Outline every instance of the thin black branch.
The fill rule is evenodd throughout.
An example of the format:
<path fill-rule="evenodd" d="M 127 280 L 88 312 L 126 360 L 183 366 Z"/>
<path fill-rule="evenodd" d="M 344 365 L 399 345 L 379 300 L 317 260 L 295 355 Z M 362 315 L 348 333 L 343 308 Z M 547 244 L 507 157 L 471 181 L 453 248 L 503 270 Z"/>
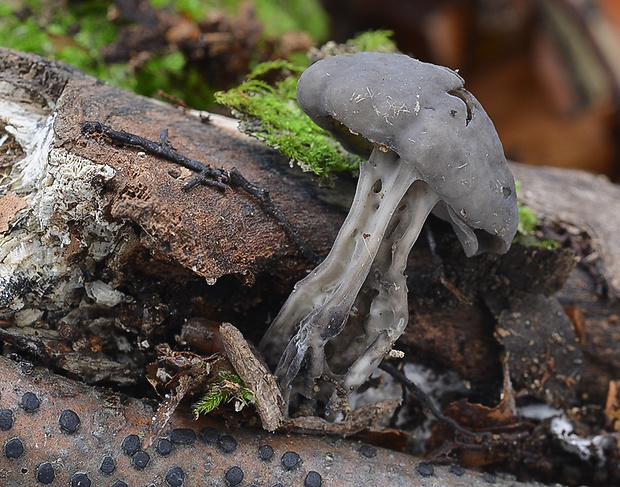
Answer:
<path fill-rule="evenodd" d="M 469 430 L 461 426 L 452 419 L 445 416 L 434 403 L 431 398 L 401 371 L 385 361 L 380 363 L 379 368 L 390 375 L 399 382 L 412 394 L 422 401 L 426 407 L 430 410 L 437 420 L 452 428 L 458 432 L 468 436 L 485 436 L 487 433 L 477 433 Z"/>
<path fill-rule="evenodd" d="M 99 121 L 87 121 L 82 124 L 81 133 L 85 135 L 101 134 L 114 142 L 139 147 L 149 154 L 157 156 L 190 169 L 198 174 L 184 185 L 184 190 L 189 190 L 199 184 L 215 187 L 223 191 L 232 186 L 239 188 L 256 199 L 266 213 L 270 215 L 283 229 L 287 235 L 298 247 L 304 256 L 314 264 L 318 264 L 322 259 L 313 251 L 301 237 L 295 227 L 272 201 L 268 191 L 247 180 L 236 167 L 228 171 L 223 168 L 214 168 L 209 165 L 189 158 L 172 149 L 168 136 L 167 130 L 162 130 L 160 137 L 162 142 L 155 142 L 143 137 L 120 130 L 115 130 Z"/>

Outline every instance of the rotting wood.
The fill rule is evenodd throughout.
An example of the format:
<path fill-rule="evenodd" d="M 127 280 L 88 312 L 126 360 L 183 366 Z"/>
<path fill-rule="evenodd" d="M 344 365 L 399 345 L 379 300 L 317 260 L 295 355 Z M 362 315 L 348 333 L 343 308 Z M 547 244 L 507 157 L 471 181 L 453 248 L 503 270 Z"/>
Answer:
<path fill-rule="evenodd" d="M 121 478 L 130 485 L 146 485 L 167 478 L 183 476 L 187 486 L 210 485 L 226 485 L 225 474 L 232 467 L 239 467 L 246 479 L 251 479 L 262 485 L 302 485 L 309 472 L 317 472 L 325 485 L 409 485 L 413 487 L 430 487 L 439 484 L 449 487 L 486 487 L 491 477 L 495 486 L 536 487 L 542 484 L 517 482 L 511 477 L 493 476 L 437 465 L 428 477 L 419 473 L 420 458 L 349 440 L 333 441 L 327 438 L 271 434 L 255 428 L 237 427 L 209 417 L 193 421 L 187 411 L 177 411 L 172 415 L 166 428 L 150 447 L 147 443 L 154 410 L 145 402 L 79 383 L 39 369 L 0 357 L 0 411 L 11 411 L 11 427 L 0 433 L 0 441 L 3 445 L 16 437 L 25 447 L 20 457 L 9 460 L 3 455 L 0 459 L 2 485 L 9 487 L 34 485 L 38 467 L 49 462 L 54 468 L 56 485 L 70 485 L 72 476 L 79 472 L 88 476 L 93 485 L 108 485 Z M 149 455 L 148 466 L 143 469 L 136 468 L 130 456 L 122 451 L 121 444 L 128 435 L 137 435 L 141 450 Z M 63 411 L 73 411 L 79 420 L 74 434 L 60 429 L 59 420 Z M 26 393 L 34 393 L 40 404 L 39 409 L 27 413 L 21 404 Z M 295 452 L 302 461 L 289 471 L 281 461 L 286 452 Z M 110 477 L 103 474 L 100 468 L 106 455 L 113 459 L 115 468 Z M 261 461 L 258 450 L 263 444 L 273 448 L 273 456 Z"/>
<path fill-rule="evenodd" d="M 275 202 L 314 250 L 324 256 L 343 218 L 343 211 L 318 196 L 330 193 L 316 187 L 310 177 L 293 172 L 277 153 L 217 123 L 206 125 L 184 112 L 106 85 L 61 64 L 4 49 L 0 51 L 0 72 L 4 84 L 2 96 L 40 118 L 39 129 L 51 128 L 47 182 L 70 181 L 62 169 L 80 169 L 74 178 L 87 197 L 71 203 L 69 218 L 55 212 L 41 229 L 32 218 L 32 205 L 16 214 L 17 224 L 1 237 L 4 260 L 19 238 L 49 239 L 40 248 L 52 251 L 65 273 L 61 277 L 72 284 L 71 293 L 55 293 L 58 284 L 48 266 L 41 274 L 46 281 L 24 278 L 24 274 L 2 274 L 19 278 L 0 289 L 0 297 L 24 303 L 20 309 L 5 305 L 1 318 L 7 330 L 5 352 L 28 353 L 25 337 L 10 336 L 22 330 L 52 327 L 54 350 L 42 339 L 36 352 L 50 366 L 65 368 L 50 357 L 66 346 L 72 363 L 66 369 L 88 381 L 94 381 L 80 355 L 92 362 L 106 359 L 114 371 L 122 356 L 125 373 L 111 383 L 139 383 L 150 350 L 166 336 L 171 337 L 184 321 L 196 316 L 238 323 L 245 336 L 256 339 L 294 281 L 312 266 L 254 200 L 235 191 L 222 195 L 217 189 L 200 187 L 184 192 L 182 184 L 193 176 L 190 172 L 127 147 L 115 147 L 80 135 L 80 122 L 94 118 L 157 141 L 161 128 L 168 128 L 173 146 L 190 157 L 224 167 L 241 167 L 247 178 L 269 189 Z M 514 250 L 515 262 L 490 258 L 470 262 L 451 252 L 449 237 L 439 239 L 437 252 L 443 260 L 444 276 L 433 275 L 429 248 L 414 249 L 409 274 L 422 280 L 409 280 L 413 336 L 406 357 L 432 365 L 439 358 L 443 367 L 460 371 L 492 388 L 494 380 L 501 379 L 501 349 L 493 337 L 496 318 L 491 311 L 507 303 L 473 293 L 472 281 L 487 278 L 484 290 L 497 290 L 505 284 L 493 269 L 509 270 L 516 283 L 528 266 L 540 272 L 521 281 L 519 289 L 536 284 L 536 293 L 554 293 L 568 277 L 568 284 L 556 296 L 563 305 L 577 308 L 579 347 L 585 353 L 584 378 L 575 385 L 578 398 L 604 404 L 609 381 L 620 373 L 617 328 L 618 247 L 614 236 L 618 234 L 618 188 L 602 178 L 573 172 L 563 180 L 560 172 L 514 165 L 515 177 L 522 181 L 523 198 L 546 223 L 589 235 L 594 251 L 590 256 L 609 291 L 609 297 L 597 295 L 597 287 L 581 265 L 568 274 L 568 256 L 542 256 L 542 252 Z M 543 268 L 554 271 L 552 282 L 541 278 Z M 15 194 L 32 202 L 32 192 L 25 191 Z M 588 197 L 588 204 L 577 203 L 583 189 Z M 466 298 L 461 303 L 444 281 Z M 569 380 L 563 393 L 575 394 Z M 604 204 L 598 209 L 594 200 L 599 197 Z M 24 269 L 13 262 L 12 271 Z M 347 194 L 340 188 L 331 193 Z M 456 332 L 442 333 L 451 326 Z M 429 337 L 437 340 L 435 349 Z"/>

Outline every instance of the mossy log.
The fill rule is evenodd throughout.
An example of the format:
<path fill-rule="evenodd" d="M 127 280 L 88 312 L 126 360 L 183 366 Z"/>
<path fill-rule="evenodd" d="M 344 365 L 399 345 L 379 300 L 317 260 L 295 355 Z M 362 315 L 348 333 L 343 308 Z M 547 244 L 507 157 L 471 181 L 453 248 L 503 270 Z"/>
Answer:
<path fill-rule="evenodd" d="M 312 176 L 291 168 L 283 156 L 238 133 L 231 122 L 216 116 L 206 121 L 196 114 L 114 88 L 67 66 L 33 55 L 0 49 L 0 136 L 7 135 L 0 147 L 1 192 L 0 207 L 0 337 L 4 341 L 3 352 L 45 366 L 88 384 L 106 384 L 142 397 L 153 393 L 145 386 L 146 365 L 156 358 L 155 348 L 164 342 L 197 349 L 196 341 L 179 338 L 200 319 L 234 323 L 250 341 L 258 341 L 293 286 L 314 265 L 283 226 L 256 197 L 233 186 L 198 185 L 186 190 L 184 184 L 196 176 L 186 169 L 131 146 L 110 143 L 105 137 L 80 132 L 83 122 L 95 120 L 158 142 L 164 129 L 173 148 L 188 157 L 229 171 L 235 166 L 248 181 L 270 192 L 271 199 L 305 242 L 319 256 L 326 255 L 345 215 L 355 182 L 344 176 L 331 188 L 320 187 Z M 400 343 L 411 361 L 459 373 L 486 404 L 497 403 L 505 369 L 509 370 L 515 392 L 564 410 L 576 404 L 603 409 L 610 381 L 620 378 L 618 319 L 620 312 L 620 248 L 614 236 L 620 232 L 620 189 L 603 178 L 579 172 L 530 168 L 514 163 L 513 172 L 522 183 L 522 198 L 543 222 L 540 231 L 562 237 L 566 247 L 555 251 L 515 245 L 506 256 L 482 256 L 467 260 L 447 227 L 436 220 L 427 227 L 428 238 L 413 249 L 409 267 L 410 327 Z M 476 485 L 462 481 L 442 469 L 434 471 L 444 485 Z M 28 387 L 48 398 L 50 393 L 44 374 Z M 0 361 L 0 374 L 15 374 L 14 365 Z M 86 394 L 84 386 L 58 379 L 61 388 L 74 387 Z M 45 461 L 43 452 L 33 453 L 32 469 Z M 619 474 L 606 464 L 601 468 L 610 479 Z M 300 439 L 310 450 L 322 440 Z M 552 479 L 553 464 L 541 476 Z M 426 485 L 419 475 L 412 485 Z M 420 462 L 411 456 L 410 470 Z M 405 466 L 404 456 L 393 461 Z M 2 408 L 18 407 L 3 401 Z"/>

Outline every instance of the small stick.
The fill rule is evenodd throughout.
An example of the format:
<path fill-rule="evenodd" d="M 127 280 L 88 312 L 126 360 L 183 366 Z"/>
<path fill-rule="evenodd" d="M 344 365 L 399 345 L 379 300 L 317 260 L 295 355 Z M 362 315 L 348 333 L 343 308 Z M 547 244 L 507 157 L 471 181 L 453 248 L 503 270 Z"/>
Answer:
<path fill-rule="evenodd" d="M 390 375 L 399 382 L 412 394 L 422 401 L 430 410 L 437 420 L 449 426 L 458 432 L 468 436 L 486 436 L 487 433 L 480 434 L 469 430 L 461 426 L 452 419 L 445 416 L 443 414 L 434 403 L 430 397 L 403 373 L 387 362 L 384 361 L 380 363 L 379 368 Z"/>

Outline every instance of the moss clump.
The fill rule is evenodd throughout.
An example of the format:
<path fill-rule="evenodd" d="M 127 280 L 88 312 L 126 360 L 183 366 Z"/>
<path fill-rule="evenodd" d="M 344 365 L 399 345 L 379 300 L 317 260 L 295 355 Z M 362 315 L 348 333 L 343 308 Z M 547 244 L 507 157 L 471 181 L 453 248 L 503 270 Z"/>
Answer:
<path fill-rule="evenodd" d="M 389 30 L 377 30 L 375 31 L 369 31 L 362 33 L 343 44 L 338 44 L 332 41 L 328 42 L 319 49 L 315 49 L 310 52 L 310 57 L 313 62 L 326 57 L 341 54 L 352 54 L 358 52 L 370 52 L 393 53 L 400 52 L 392 39 L 394 33 Z"/>
<path fill-rule="evenodd" d="M 230 108 L 241 122 L 240 129 L 256 137 L 268 145 L 277 149 L 297 163 L 304 169 L 325 177 L 335 172 L 355 169 L 359 162 L 358 158 L 346 152 L 327 132 L 316 125 L 299 107 L 296 101 L 295 94 L 297 80 L 305 68 L 283 60 L 259 64 L 241 85 L 231 90 L 214 94 L 216 101 Z M 264 80 L 275 75 L 279 80 L 271 84 Z"/>
<path fill-rule="evenodd" d="M 236 88 L 215 94 L 215 100 L 231 109 L 234 115 L 240 119 L 240 129 L 277 149 L 299 165 L 303 170 L 310 171 L 326 179 L 336 172 L 355 170 L 361 159 L 343 149 L 339 143 L 326 131 L 317 126 L 298 106 L 295 94 L 297 82 L 301 73 L 309 66 L 310 60 L 304 64 L 294 64 L 288 61 L 279 60 L 260 64 L 251 72 L 246 81 Z M 330 43 L 311 54 L 314 60 L 335 54 L 365 51 L 395 52 L 396 48 L 392 40 L 390 31 L 375 31 L 364 33 L 342 45 Z"/>
<path fill-rule="evenodd" d="M 532 210 L 528 208 L 522 203 L 518 202 L 519 225 L 514 239 L 514 243 L 518 243 L 527 246 L 539 246 L 551 250 L 559 248 L 561 246 L 557 241 L 546 239 L 541 239 L 534 233 L 538 226 L 538 220 Z M 516 188 L 518 194 L 520 191 L 520 181 L 516 181 Z"/>
<path fill-rule="evenodd" d="M 230 371 L 221 371 L 218 375 L 217 380 L 210 384 L 209 389 L 198 402 L 195 403 L 192 407 L 195 417 L 197 417 L 202 414 L 208 414 L 217 408 L 223 403 L 231 402 L 235 402 L 235 409 L 238 411 L 254 401 L 254 394 L 250 389 L 246 388 L 241 378 L 236 374 Z"/>

